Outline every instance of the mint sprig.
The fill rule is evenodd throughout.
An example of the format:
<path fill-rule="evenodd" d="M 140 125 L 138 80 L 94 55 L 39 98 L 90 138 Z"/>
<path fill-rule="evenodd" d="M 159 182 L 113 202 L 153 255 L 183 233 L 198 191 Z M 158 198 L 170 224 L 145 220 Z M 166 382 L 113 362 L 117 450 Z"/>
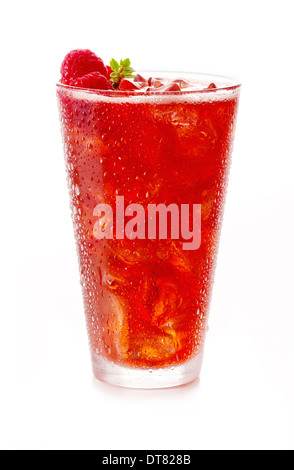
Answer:
<path fill-rule="evenodd" d="M 111 67 L 113 71 L 110 75 L 110 81 L 111 79 L 113 89 L 115 89 L 119 88 L 120 83 L 123 78 L 133 78 L 135 77 L 134 73 L 134 69 L 130 66 L 131 64 L 130 59 L 128 58 L 124 60 L 121 60 L 119 64 L 115 59 L 112 58 L 110 62 L 110 67 Z"/>

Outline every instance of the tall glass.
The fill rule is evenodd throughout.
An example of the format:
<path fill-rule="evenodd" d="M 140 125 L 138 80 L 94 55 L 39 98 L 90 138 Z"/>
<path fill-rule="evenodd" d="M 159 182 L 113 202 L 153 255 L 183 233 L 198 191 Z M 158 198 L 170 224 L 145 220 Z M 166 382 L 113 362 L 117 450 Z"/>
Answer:
<path fill-rule="evenodd" d="M 112 384 L 130 387 L 155 388 L 176 386 L 198 379 L 200 372 L 227 186 L 240 89 L 239 84 L 227 78 L 192 74 L 181 74 L 181 78 L 200 84 L 200 89 L 166 93 L 86 90 L 58 84 L 57 91 L 74 228 L 78 255 L 88 334 L 94 375 L 99 379 Z M 152 75 L 173 79 L 178 78 L 174 73 L 157 73 Z M 217 83 L 218 88 L 202 89 L 211 82 Z"/>

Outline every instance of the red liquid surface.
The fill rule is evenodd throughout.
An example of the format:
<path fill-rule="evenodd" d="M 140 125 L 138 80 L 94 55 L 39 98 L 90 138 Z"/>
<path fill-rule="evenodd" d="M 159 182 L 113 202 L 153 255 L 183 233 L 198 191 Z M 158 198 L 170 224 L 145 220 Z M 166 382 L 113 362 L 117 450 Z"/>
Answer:
<path fill-rule="evenodd" d="M 134 367 L 161 367 L 178 364 L 195 356 L 201 350 L 204 341 L 230 163 L 231 148 L 239 96 L 235 93 L 216 99 L 211 91 L 209 99 L 182 99 L 170 97 L 164 100 L 159 96 L 152 100 L 135 100 L 131 97 L 121 102 L 111 97 L 103 101 L 98 94 L 91 94 L 91 99 L 81 92 L 59 87 L 58 96 L 74 225 L 78 251 L 90 347 L 95 354 L 117 364 Z M 112 206 L 115 214 L 115 203 L 117 195 L 125 197 L 125 204 L 138 203 L 147 208 L 148 204 L 191 204 L 202 204 L 202 241 L 199 250 L 183 250 L 182 240 L 132 240 L 126 239 L 96 240 L 93 229 L 98 217 L 92 214 L 98 203 L 106 203 Z"/>

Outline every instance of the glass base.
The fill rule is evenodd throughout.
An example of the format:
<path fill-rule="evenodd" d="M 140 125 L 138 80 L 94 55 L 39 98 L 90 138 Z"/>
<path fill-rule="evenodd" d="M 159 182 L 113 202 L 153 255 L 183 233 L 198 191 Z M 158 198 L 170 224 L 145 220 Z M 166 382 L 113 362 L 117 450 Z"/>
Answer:
<path fill-rule="evenodd" d="M 92 365 L 94 376 L 99 380 L 109 384 L 128 388 L 151 389 L 155 389 L 175 387 L 189 383 L 198 379 L 200 374 L 203 357 L 203 351 L 193 358 L 179 365 L 162 368 L 130 368 L 111 363 L 92 352 Z"/>

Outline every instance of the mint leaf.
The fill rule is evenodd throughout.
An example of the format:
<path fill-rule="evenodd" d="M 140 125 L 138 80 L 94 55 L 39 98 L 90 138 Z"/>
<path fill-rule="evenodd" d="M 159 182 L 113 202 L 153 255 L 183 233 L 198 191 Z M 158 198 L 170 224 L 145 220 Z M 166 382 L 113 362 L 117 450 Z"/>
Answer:
<path fill-rule="evenodd" d="M 111 79 L 113 89 L 115 89 L 119 88 L 120 83 L 123 78 L 133 78 L 135 77 L 134 72 L 134 70 L 131 66 L 130 68 L 131 62 L 129 58 L 126 59 L 122 60 L 121 59 L 119 64 L 115 59 L 111 59 L 110 63 L 110 67 L 111 67 L 113 71 L 110 75 L 110 81 Z"/>
<path fill-rule="evenodd" d="M 126 59 L 122 61 L 121 60 L 121 65 L 126 69 L 128 69 L 129 68 L 131 63 L 130 60 L 131 59 L 126 58 L 128 59 Z"/>
<path fill-rule="evenodd" d="M 114 59 L 112 58 L 110 62 L 110 67 L 111 67 L 113 71 L 118 72 L 119 70 L 119 66 L 118 62 Z"/>

